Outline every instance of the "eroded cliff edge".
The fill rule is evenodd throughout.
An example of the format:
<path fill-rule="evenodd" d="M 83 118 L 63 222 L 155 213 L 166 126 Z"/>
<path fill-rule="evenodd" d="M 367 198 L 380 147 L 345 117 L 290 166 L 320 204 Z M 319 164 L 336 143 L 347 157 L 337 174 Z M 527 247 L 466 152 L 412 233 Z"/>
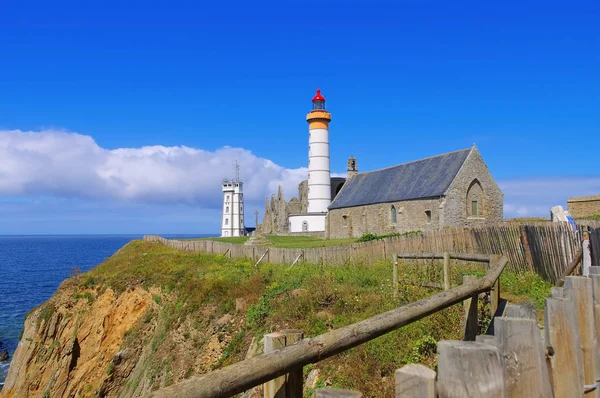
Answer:
<path fill-rule="evenodd" d="M 256 268 L 251 261 L 175 250 L 156 242 L 133 241 L 92 271 L 66 279 L 51 299 L 27 315 L 21 340 L 13 358 L 8 376 L 0 397 L 138 397 L 157 389 L 238 361 L 261 352 L 263 334 L 282 329 L 301 329 L 307 338 L 353 323 L 431 294 L 430 289 L 402 286 L 397 299 L 393 296 L 389 263 L 370 266 L 352 264 L 342 267 L 330 267 L 317 264 L 298 264 L 293 267 L 263 264 Z M 362 390 L 366 397 L 393 397 L 393 371 L 408 362 L 418 361 L 431 366 L 435 353 L 435 340 L 460 338 L 460 308 L 454 307 L 343 354 L 306 367 L 306 389 L 332 385 L 337 387 Z M 244 394 L 247 398 L 261 396 L 261 387 Z"/>

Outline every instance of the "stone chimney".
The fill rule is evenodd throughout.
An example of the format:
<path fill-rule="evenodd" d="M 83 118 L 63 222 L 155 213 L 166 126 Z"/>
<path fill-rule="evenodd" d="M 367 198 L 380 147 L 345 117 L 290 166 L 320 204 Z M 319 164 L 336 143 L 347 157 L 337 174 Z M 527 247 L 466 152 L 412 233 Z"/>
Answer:
<path fill-rule="evenodd" d="M 352 155 L 348 160 L 347 175 L 347 179 L 349 179 L 353 176 L 357 174 L 358 174 L 358 169 L 356 160 Z"/>

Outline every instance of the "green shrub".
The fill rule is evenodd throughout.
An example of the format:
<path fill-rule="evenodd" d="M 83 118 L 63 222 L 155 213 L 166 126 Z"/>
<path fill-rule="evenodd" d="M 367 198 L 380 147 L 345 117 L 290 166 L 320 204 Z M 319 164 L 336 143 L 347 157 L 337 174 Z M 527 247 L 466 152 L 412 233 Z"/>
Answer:
<path fill-rule="evenodd" d="M 366 242 L 375 240 L 379 240 L 392 237 L 406 236 L 420 234 L 421 232 L 420 230 L 416 230 L 414 231 L 410 231 L 402 233 L 394 232 L 395 233 L 383 234 L 379 234 L 381 235 L 370 233 L 366 233 L 356 240 L 356 242 Z"/>

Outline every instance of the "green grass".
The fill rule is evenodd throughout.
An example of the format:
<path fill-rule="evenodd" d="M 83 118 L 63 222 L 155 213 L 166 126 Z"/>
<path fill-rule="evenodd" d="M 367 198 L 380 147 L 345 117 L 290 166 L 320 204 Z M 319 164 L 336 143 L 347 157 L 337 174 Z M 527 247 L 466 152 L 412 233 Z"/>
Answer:
<path fill-rule="evenodd" d="M 354 243 L 358 240 L 353 238 L 343 239 L 324 239 L 319 237 L 309 236 L 289 236 L 267 235 L 265 237 L 270 241 L 273 247 L 284 248 L 310 248 L 335 246 L 352 243 Z M 244 237 L 227 237 L 201 238 L 198 240 L 209 240 L 228 243 L 243 244 L 250 238 L 246 236 Z"/>
<path fill-rule="evenodd" d="M 594 216 L 590 216 L 579 219 L 581 220 L 587 220 L 596 221 L 600 221 L 600 215 L 592 215 Z"/>
<path fill-rule="evenodd" d="M 247 236 L 243 236 L 239 237 L 215 237 L 205 238 L 195 239 L 198 240 L 210 240 L 219 242 L 230 243 L 239 244 L 243 244 L 250 238 Z"/>
<path fill-rule="evenodd" d="M 323 247 L 336 246 L 346 244 L 355 243 L 356 239 L 352 238 L 344 239 L 324 239 L 319 237 L 307 236 L 287 236 L 267 235 L 266 238 L 271 241 L 274 247 L 287 248 L 308 248 Z"/>
<path fill-rule="evenodd" d="M 283 329 L 301 329 L 308 338 L 348 325 L 434 294 L 440 291 L 402 284 L 397 298 L 393 296 L 390 263 L 382 263 L 371 266 L 356 264 L 335 267 L 302 263 L 293 267 L 268 264 L 255 268 L 250 261 L 227 258 L 223 256 L 179 251 L 157 243 L 133 241 L 104 263 L 79 277 L 81 289 L 87 288 L 92 280 L 96 289 L 113 288 L 117 294 L 134 285 L 159 288 L 164 294 L 151 296 L 158 309 L 141 318 L 137 325 L 128 332 L 123 348 L 141 343 L 150 348 L 151 354 L 145 365 L 154 387 L 159 386 L 165 367 L 165 359 L 169 357 L 168 382 L 175 382 L 173 375 L 191 376 L 190 366 L 197 354 L 202 352 L 209 339 L 201 334 L 215 326 L 215 321 L 227 313 L 236 315 L 236 321 L 220 328 L 218 334 L 229 334 L 230 338 L 215 366 L 220 367 L 243 360 L 253 337 L 259 339 L 266 333 Z M 461 318 L 462 306 L 456 305 L 314 365 L 321 370 L 322 380 L 331 379 L 332 386 L 361 390 L 365 397 L 393 396 L 394 370 L 411 361 L 435 367 L 435 347 L 438 340 L 462 338 Z M 549 285 L 533 274 L 518 275 L 503 273 L 502 291 L 521 301 L 534 301 L 538 306 L 549 293 Z M 332 242 L 310 237 L 271 237 L 278 244 L 314 245 Z M 185 340 L 193 341 L 194 352 L 184 353 L 178 351 L 171 331 L 182 329 Z M 470 273 L 483 275 L 482 269 L 459 268 L 454 271 L 456 281 L 462 280 L 462 274 Z M 235 307 L 236 298 L 244 299 L 247 305 L 245 313 L 236 314 Z M 202 312 L 207 308 L 214 308 L 209 316 Z M 50 307 L 44 316 L 52 315 Z M 181 359 L 190 354 L 190 360 Z M 407 268 L 404 273 L 414 272 Z"/>

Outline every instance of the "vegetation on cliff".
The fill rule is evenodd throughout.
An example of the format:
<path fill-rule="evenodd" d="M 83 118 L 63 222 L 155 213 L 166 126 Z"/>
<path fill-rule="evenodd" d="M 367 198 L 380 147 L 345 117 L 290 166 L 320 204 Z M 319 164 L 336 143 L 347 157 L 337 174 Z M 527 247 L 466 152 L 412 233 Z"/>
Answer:
<path fill-rule="evenodd" d="M 183 379 L 233 363 L 260 352 L 262 334 L 288 328 L 302 329 L 308 338 L 354 322 L 435 293 L 430 289 L 402 284 L 397 298 L 393 298 L 390 263 L 371 267 L 352 265 L 342 267 L 302 264 L 293 267 L 265 264 L 256 269 L 249 261 L 175 250 L 158 243 L 133 241 L 92 271 L 68 279 L 50 301 L 33 311 L 27 319 L 18 369 L 30 378 L 9 375 L 7 395 L 27 392 L 46 392 L 51 396 L 136 396 Z M 441 339 L 460 339 L 462 307 L 455 306 L 354 349 L 305 368 L 306 373 L 317 368 L 321 373 L 316 385 L 361 389 L 367 396 L 392 396 L 394 370 L 409 362 L 419 362 L 434 367 L 436 342 Z M 535 275 L 518 276 L 507 274 L 502 281 L 507 293 L 519 300 L 537 300 L 538 296 L 548 295 L 550 286 Z M 463 273 L 484 273 L 478 268 L 459 268 L 454 276 L 457 284 Z M 404 267 L 402 273 L 412 273 L 414 268 Z M 65 382 L 59 388 L 57 381 Z"/>

